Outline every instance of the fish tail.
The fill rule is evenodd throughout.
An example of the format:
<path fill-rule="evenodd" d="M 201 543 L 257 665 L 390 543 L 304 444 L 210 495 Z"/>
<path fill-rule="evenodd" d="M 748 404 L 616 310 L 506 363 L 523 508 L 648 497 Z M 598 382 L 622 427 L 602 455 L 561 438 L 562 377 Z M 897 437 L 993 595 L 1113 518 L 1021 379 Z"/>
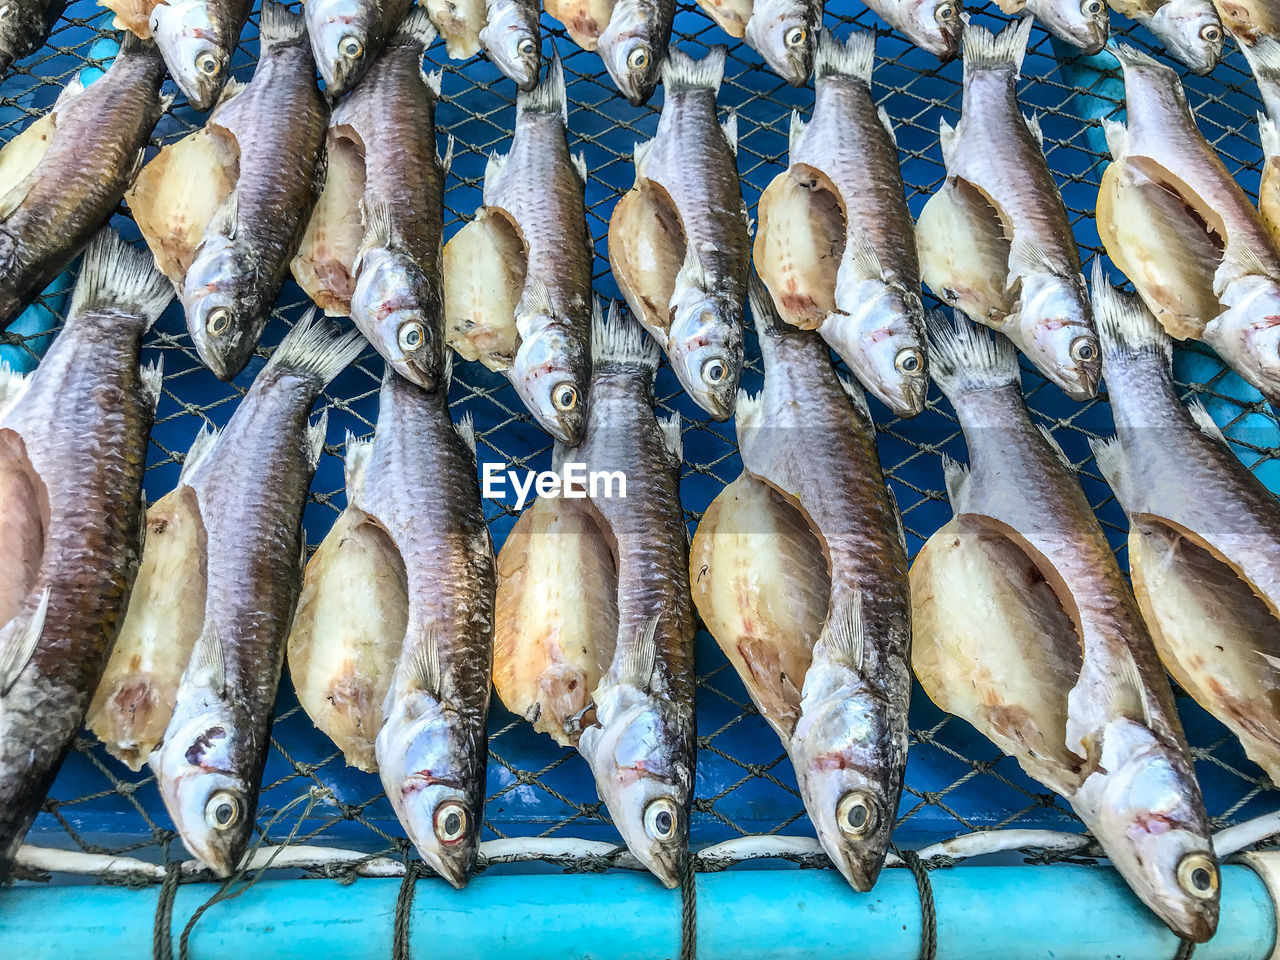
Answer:
<path fill-rule="evenodd" d="M 1257 116 L 1259 128 L 1259 135 L 1264 157 L 1269 158 L 1280 155 L 1280 134 L 1275 123 L 1264 113 L 1259 112 Z"/>
<path fill-rule="evenodd" d="M 964 72 L 966 76 L 972 72 L 1012 69 L 1014 75 L 1019 77 L 1033 21 L 1031 17 L 1027 17 L 996 34 L 974 23 L 967 23 L 964 28 L 963 39 L 963 56 Z"/>
<path fill-rule="evenodd" d="M 753 271 L 749 279 L 748 292 L 748 300 L 758 335 L 774 337 L 779 336 L 785 332 L 784 323 L 780 317 L 773 301 L 772 296 L 759 276 Z"/>
<path fill-rule="evenodd" d="M 650 377 L 656 372 L 659 360 L 659 350 L 655 341 L 646 335 L 642 327 L 634 317 L 622 313 L 618 301 L 610 301 L 607 323 L 604 318 L 599 301 L 593 305 L 592 326 L 592 356 L 594 368 L 611 367 L 644 370 Z"/>
<path fill-rule="evenodd" d="M 318 390 L 322 389 L 363 351 L 367 341 L 356 331 L 342 332 L 340 328 L 316 316 L 316 310 L 313 306 L 295 325 L 276 348 L 263 372 L 291 373 L 313 380 Z"/>
<path fill-rule="evenodd" d="M 105 227 L 95 235 L 86 250 L 68 316 L 80 316 L 86 313 L 108 310 L 127 313 L 143 319 L 147 329 L 153 324 L 174 296 L 174 289 L 168 279 L 156 269 L 151 254 L 124 242 L 114 230 Z"/>
<path fill-rule="evenodd" d="M 827 30 L 818 31 L 814 56 L 814 76 L 819 79 L 828 76 L 844 76 L 869 83 L 873 67 L 876 37 L 874 33 L 858 31 L 850 33 L 843 43 Z"/>
<path fill-rule="evenodd" d="M 424 50 L 433 43 L 438 33 L 431 21 L 425 7 L 414 5 L 396 30 L 392 38 L 392 42 L 409 43 L 420 45 Z"/>
<path fill-rule="evenodd" d="M 563 122 L 567 124 L 568 108 L 564 73 L 561 59 L 558 52 L 553 54 L 545 76 L 533 90 L 519 93 L 517 99 L 517 117 L 527 112 L 538 113 L 560 113 Z"/>
<path fill-rule="evenodd" d="M 950 324 L 941 311 L 931 311 L 926 318 L 930 348 L 929 353 L 931 374 L 942 390 L 949 396 L 974 390 L 1019 383 L 1020 377 L 1016 353 L 1009 339 L 980 328 L 957 315 Z"/>
<path fill-rule="evenodd" d="M 706 56 L 701 60 L 696 60 L 680 49 L 671 46 L 662 68 L 663 86 L 670 90 L 684 90 L 707 88 L 718 94 L 723 77 L 727 53 L 727 49 L 721 44 L 711 48 Z"/>
<path fill-rule="evenodd" d="M 306 39 L 306 31 L 305 20 L 302 14 L 291 11 L 285 5 L 274 0 L 263 0 L 260 12 L 260 35 L 261 53 L 265 54 L 269 49 L 278 45 L 285 45 Z"/>
<path fill-rule="evenodd" d="M 1109 282 L 1099 257 L 1095 258 L 1092 274 L 1092 299 L 1095 322 L 1105 356 L 1134 356 L 1140 354 L 1157 354 L 1172 362 L 1172 342 L 1166 332 L 1137 295 L 1120 290 Z"/>
<path fill-rule="evenodd" d="M 1112 43 L 1107 46 L 1109 51 L 1117 59 L 1124 68 L 1137 67 L 1156 67 L 1174 74 L 1173 70 L 1167 67 L 1144 52 L 1126 44 Z"/>

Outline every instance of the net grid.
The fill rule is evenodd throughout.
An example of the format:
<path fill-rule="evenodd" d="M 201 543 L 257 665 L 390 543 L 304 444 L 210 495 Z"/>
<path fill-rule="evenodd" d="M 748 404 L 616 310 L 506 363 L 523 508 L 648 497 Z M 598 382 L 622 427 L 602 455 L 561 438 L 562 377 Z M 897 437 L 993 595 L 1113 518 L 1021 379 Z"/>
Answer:
<path fill-rule="evenodd" d="M 353 770 L 298 706 L 285 671 L 258 814 L 255 868 L 270 860 L 314 876 L 400 875 L 415 860 L 376 777 Z M 697 642 L 698 768 L 691 832 L 697 870 L 717 870 L 756 852 L 803 867 L 827 864 L 815 844 L 790 843 L 791 836 L 812 836 L 786 755 L 713 641 L 700 629 Z M 938 841 L 962 832 L 1007 831 L 1019 858 L 1032 864 L 1093 856 L 1098 850 L 1059 837 L 1083 830 L 1064 800 L 1037 784 L 972 728 L 932 707 L 916 685 L 913 694 L 908 772 L 894 840 L 937 866 L 956 861 Z M 582 761 L 504 710 L 495 696 L 491 712 L 489 782 L 481 869 L 521 860 L 518 870 L 594 871 L 635 865 L 624 851 Z M 77 740 L 27 843 L 128 860 L 138 865 L 105 874 L 107 882 L 150 883 L 204 879 L 174 834 L 149 771 L 133 776 L 85 732 Z M 617 95 L 597 55 L 577 49 L 556 22 L 544 17 L 544 35 L 564 59 L 570 102 L 569 147 L 587 154 L 587 223 L 596 242 L 596 294 L 617 297 L 605 254 L 609 213 L 633 180 L 632 143 L 652 137 L 661 102 L 634 109 Z M 942 64 L 885 29 L 869 11 L 844 16 L 829 9 L 825 24 L 843 38 L 850 29 L 881 30 L 872 88 L 894 122 L 909 205 L 914 216 L 944 178 L 937 133 L 939 119 L 955 124 L 960 108 L 960 63 Z M 681 4 L 673 40 L 696 57 L 717 43 L 731 48 L 719 106 L 739 112 L 739 169 L 748 210 L 786 162 L 790 113 L 811 111 L 813 88 L 791 89 L 693 6 Z M 227 385 L 200 366 L 178 307 L 171 306 L 144 342 L 144 363 L 163 358 L 165 375 L 144 488 L 149 503 L 172 489 L 187 448 L 202 424 L 224 425 L 262 361 Z M 427 68 L 445 70 L 437 132 L 454 137 L 454 162 L 445 194 L 447 240 L 479 207 L 485 161 L 510 140 L 515 88 L 484 60 L 448 62 L 439 43 L 428 52 Z M 1025 112 L 1039 115 L 1047 152 L 1085 258 L 1101 250 L 1091 213 L 1105 160 L 1094 127 L 1073 110 L 1074 87 L 1062 82 L 1047 33 L 1034 29 L 1019 90 Z M 882 464 L 900 506 L 912 555 L 951 516 L 942 482 L 942 454 L 967 459 L 956 419 L 933 386 L 925 414 L 899 421 L 873 400 Z M 59 90 L 86 66 L 102 64 L 100 40 L 111 35 L 111 14 L 76 0 L 43 49 L 15 67 L 0 96 L 0 139 L 9 140 L 51 105 Z M 481 462 L 495 459 L 521 469 L 547 468 L 552 448 L 505 378 L 476 364 L 457 363 L 451 395 L 454 416 L 473 414 Z M 1224 728 L 1183 695 L 1178 701 L 1215 830 L 1272 811 L 1275 790 Z M 1261 168 L 1254 114 L 1260 105 L 1242 54 L 1234 49 L 1206 79 L 1182 74 L 1202 130 L 1253 198 Z M 1179 348 L 1176 369 L 1185 394 L 1204 399 L 1244 460 L 1275 489 L 1280 482 L 1275 414 L 1265 402 L 1241 402 L 1237 381 L 1204 347 Z M 1049 427 L 1071 461 L 1122 561 L 1127 523 L 1093 462 L 1088 442 L 1112 430 L 1105 395 L 1084 404 L 1066 399 L 1024 362 L 1024 390 L 1035 418 Z M 732 424 L 709 423 L 682 393 L 665 360 L 655 387 L 660 414 L 681 413 L 686 454 L 680 489 L 691 533 L 710 500 L 741 471 Z M 369 350 L 328 388 L 316 408 L 330 411 L 329 437 L 370 435 L 376 418 L 381 362 Z M 304 520 L 309 549 L 315 548 L 344 504 L 341 442 L 325 444 Z M 33 362 L 38 344 L 58 329 L 64 295 L 45 293 L 48 329 L 3 333 L 4 353 Z M 311 304 L 289 281 L 257 354 L 261 359 Z M 177 99 L 153 136 L 153 148 L 187 135 L 204 119 Z M 517 517 L 512 502 L 484 501 L 496 550 Z M 255 11 L 233 62 L 236 78 L 249 79 L 258 42 Z M 1143 29 L 1113 17 L 1113 35 L 1162 57 Z M 751 330 L 743 387 L 758 390 L 763 372 Z M 123 205 L 114 223 L 131 240 L 139 236 Z M 998 30 L 1002 18 L 975 10 L 975 19 Z M 48 879 L 48 873 L 28 867 L 25 879 Z M 325 847 L 347 856 L 325 858 Z"/>

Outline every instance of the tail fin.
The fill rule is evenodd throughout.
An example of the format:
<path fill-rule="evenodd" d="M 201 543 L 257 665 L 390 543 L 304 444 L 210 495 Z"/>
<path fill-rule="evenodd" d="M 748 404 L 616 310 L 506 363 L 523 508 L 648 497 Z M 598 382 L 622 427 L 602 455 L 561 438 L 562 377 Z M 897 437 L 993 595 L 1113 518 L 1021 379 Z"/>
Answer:
<path fill-rule="evenodd" d="M 216 445 L 220 432 L 218 428 L 205 423 L 195 437 L 182 463 L 179 478 L 179 483 L 188 481 L 198 466 L 207 459 L 209 455 Z"/>
<path fill-rule="evenodd" d="M 687 54 L 673 46 L 668 49 L 667 57 L 662 67 L 663 85 L 670 90 L 684 90 L 707 88 L 718 94 L 723 77 L 727 53 L 727 49 L 720 44 L 709 49 L 708 55 L 701 60 L 695 60 Z"/>
<path fill-rule="evenodd" d="M 1168 363 L 1172 363 L 1172 341 L 1139 297 L 1111 286 L 1099 257 L 1094 260 L 1092 275 L 1092 298 L 1095 323 L 1103 346 L 1104 356 L 1130 356 L 1146 353 L 1161 355 Z"/>
<path fill-rule="evenodd" d="M 174 296 L 173 285 L 155 267 L 151 254 L 125 243 L 114 230 L 105 227 L 94 236 L 84 254 L 79 277 L 68 315 L 77 317 L 85 313 L 106 310 L 123 312 L 144 319 L 146 330 L 154 323 Z"/>
<path fill-rule="evenodd" d="M 639 323 L 632 316 L 623 314 L 617 301 L 610 302 L 607 324 L 605 323 L 598 299 L 593 306 L 592 327 L 592 348 L 593 366 L 597 369 L 604 367 L 640 368 L 647 371 L 651 375 L 656 372 L 659 360 L 659 351 L 657 343 L 647 335 Z"/>
<path fill-rule="evenodd" d="M 950 324 L 941 311 L 931 311 L 926 318 L 930 348 L 930 368 L 933 378 L 948 397 L 967 391 L 1018 383 L 1020 378 L 1016 350 L 1007 338 L 980 328 L 957 315 Z"/>
<path fill-rule="evenodd" d="M 274 0 L 263 0 L 260 12 L 260 33 L 261 55 L 265 55 L 270 49 L 276 46 L 306 41 L 306 26 L 303 14 L 291 11 L 285 5 Z"/>
<path fill-rule="evenodd" d="M 1108 50 L 1120 63 L 1122 67 L 1154 67 L 1174 73 L 1172 69 L 1161 63 L 1146 53 L 1126 44 L 1114 43 L 1108 45 Z"/>
<path fill-rule="evenodd" d="M 391 43 L 420 46 L 424 51 L 433 43 L 439 33 L 431 21 L 424 6 L 415 6 L 409 12 L 391 37 Z"/>
<path fill-rule="evenodd" d="M 776 308 L 770 293 L 759 276 L 753 271 L 749 277 L 748 300 L 757 331 L 759 336 L 778 336 L 784 333 L 787 329 Z"/>
<path fill-rule="evenodd" d="M 340 328 L 322 319 L 316 320 L 316 310 L 313 306 L 294 326 L 275 350 L 260 376 L 264 376 L 272 372 L 287 372 L 312 378 L 317 384 L 317 389 L 322 389 L 364 350 L 367 341 L 356 331 L 341 332 Z"/>
<path fill-rule="evenodd" d="M 814 64 L 814 76 L 819 79 L 828 76 L 844 76 L 869 83 L 873 67 L 876 37 L 874 33 L 854 31 L 841 43 L 829 30 L 822 30 L 817 34 Z"/>
<path fill-rule="evenodd" d="M 559 113 L 563 122 L 567 125 L 568 110 L 565 81 L 562 61 L 558 53 L 554 53 L 544 77 L 532 91 L 518 93 L 517 102 L 517 117 L 527 112 L 540 113 Z"/>
<path fill-rule="evenodd" d="M 963 34 L 963 62 L 965 75 L 975 71 L 1011 68 L 1015 77 L 1019 76 L 1033 22 L 1032 17 L 1025 17 L 1018 23 L 1007 27 L 997 35 L 977 24 L 966 23 Z"/>

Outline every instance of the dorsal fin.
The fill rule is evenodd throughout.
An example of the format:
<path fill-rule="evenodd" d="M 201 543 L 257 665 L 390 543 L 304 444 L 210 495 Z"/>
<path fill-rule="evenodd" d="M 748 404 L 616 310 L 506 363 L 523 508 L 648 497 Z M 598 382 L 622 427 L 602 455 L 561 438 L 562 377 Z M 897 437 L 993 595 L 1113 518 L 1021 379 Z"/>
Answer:
<path fill-rule="evenodd" d="M 680 413 L 676 412 L 665 418 L 659 417 L 657 421 L 664 445 L 673 458 L 676 464 L 680 464 L 683 460 L 682 425 Z"/>
<path fill-rule="evenodd" d="M 318 466 L 327 435 L 328 413 L 327 409 L 322 411 L 316 421 L 308 426 L 307 437 L 307 447 L 310 469 L 314 472 Z"/>
<path fill-rule="evenodd" d="M 365 487 L 367 470 L 373 447 L 372 438 L 357 439 L 349 430 L 346 435 L 344 465 L 345 486 L 348 503 L 356 503 L 361 499 Z"/>
<path fill-rule="evenodd" d="M 877 114 L 891 142 L 895 149 L 898 147 L 898 143 L 894 126 L 892 121 L 887 112 L 883 106 L 877 107 Z"/>
<path fill-rule="evenodd" d="M 445 151 L 443 155 L 440 159 L 440 166 L 442 175 L 447 176 L 451 169 L 455 153 L 455 138 L 451 133 L 447 138 Z"/>
<path fill-rule="evenodd" d="M 789 132 L 789 151 L 794 153 L 798 140 L 802 135 L 807 125 L 802 118 L 798 109 L 793 109 L 791 115 L 791 120 Z"/>
<path fill-rule="evenodd" d="M 1114 437 L 1109 439 L 1090 438 L 1089 444 L 1099 471 L 1103 478 L 1111 488 L 1122 508 L 1127 511 L 1131 505 L 1126 482 L 1126 456 L 1118 438 Z"/>
<path fill-rule="evenodd" d="M 948 500 L 952 507 L 954 513 L 962 512 L 959 504 L 964 495 L 964 488 L 967 484 L 970 471 L 968 466 L 960 463 L 945 453 L 942 458 L 942 463 L 944 475 L 944 483 Z"/>
<path fill-rule="evenodd" d="M 472 413 L 468 411 L 454 425 L 455 432 L 469 452 L 474 461 L 477 455 L 476 437 L 474 425 L 474 419 Z"/>
<path fill-rule="evenodd" d="M 1106 118 L 1101 121 L 1104 132 L 1104 137 L 1113 160 L 1120 161 L 1126 156 L 1128 147 L 1128 132 L 1124 123 L 1114 119 Z"/>
<path fill-rule="evenodd" d="M 733 154 L 736 156 L 738 152 L 738 115 L 735 110 L 729 109 L 726 118 L 720 127 Z"/>
<path fill-rule="evenodd" d="M 939 121 L 939 141 L 945 169 L 949 172 L 952 164 L 950 160 L 955 143 L 956 136 L 955 129 L 945 119 Z"/>
<path fill-rule="evenodd" d="M 1040 148 L 1042 155 L 1044 152 L 1044 136 L 1037 113 L 1032 113 L 1024 118 L 1027 127 Z"/>
<path fill-rule="evenodd" d="M 1188 404 L 1188 410 L 1192 419 L 1204 434 L 1228 447 L 1228 442 L 1220 427 L 1216 422 L 1199 397 L 1195 397 Z"/>
<path fill-rule="evenodd" d="M 209 454 L 213 450 L 220 435 L 220 430 L 205 422 L 195 437 L 183 461 L 179 478 L 180 483 L 187 481 L 201 462 L 205 460 Z"/>
<path fill-rule="evenodd" d="M 581 180 L 585 184 L 588 177 L 588 166 L 584 153 L 580 151 L 578 153 L 571 155 L 571 161 Z"/>
<path fill-rule="evenodd" d="M 158 406 L 162 391 L 163 377 L 163 356 L 152 363 L 143 365 L 140 369 L 140 378 L 143 391 L 150 404 L 153 415 Z"/>

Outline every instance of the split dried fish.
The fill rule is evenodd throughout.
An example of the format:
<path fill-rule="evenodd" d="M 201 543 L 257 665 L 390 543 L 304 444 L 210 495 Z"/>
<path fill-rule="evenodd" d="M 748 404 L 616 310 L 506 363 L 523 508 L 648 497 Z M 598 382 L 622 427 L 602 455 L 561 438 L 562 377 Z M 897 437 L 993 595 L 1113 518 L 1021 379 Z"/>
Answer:
<path fill-rule="evenodd" d="M 876 448 L 875 428 L 860 390 L 838 379 L 821 338 L 784 324 L 758 280 L 750 296 L 766 369 L 763 393 L 739 399 L 737 421 L 744 472 L 713 501 L 694 536 L 690 561 L 695 603 L 706 624 L 791 756 L 806 809 L 832 862 L 856 889 L 869 891 L 883 866 L 897 812 L 907 757 L 911 619 L 905 539 L 893 495 L 886 487 Z"/>
<path fill-rule="evenodd" d="M 703 61 L 695 61 L 673 48 L 663 68 L 665 102 L 654 139 L 635 147 L 636 184 L 616 205 L 609 226 L 609 253 L 614 275 L 632 311 L 667 354 L 679 380 L 691 397 L 718 421 L 732 417 L 743 360 L 742 317 L 750 261 L 749 218 L 742 197 L 736 161 L 737 118 L 732 112 L 722 128 L 717 118 L 716 101 L 725 63 L 726 48 L 714 47 Z"/>
<path fill-rule="evenodd" d="M 0 77 L 5 76 L 15 62 L 37 51 L 43 46 L 54 26 L 68 5 L 69 0 L 8 0 L 8 11 L 0 22 Z"/>
<path fill-rule="evenodd" d="M 609 74 L 620 92 L 634 105 L 638 106 L 648 101 L 659 81 L 670 42 L 676 7 L 676 0 L 617 0 L 607 25 L 598 38 L 597 49 Z"/>
<path fill-rule="evenodd" d="M 307 0 L 303 7 L 314 58 L 329 98 L 335 100 L 351 91 L 380 56 L 386 43 L 400 26 L 413 5 L 413 0 Z"/>
<path fill-rule="evenodd" d="M 1124 68 L 1127 123 L 1103 121 L 1113 161 L 1104 172 L 1097 202 L 1098 229 L 1109 257 L 1129 278 L 1168 333 L 1176 339 L 1197 338 L 1207 343 L 1239 374 L 1272 399 L 1280 397 L 1280 248 L 1238 184 L 1198 129 L 1175 70 L 1121 44 L 1114 51 Z"/>
<path fill-rule="evenodd" d="M 445 333 L 451 346 L 468 359 L 483 357 L 492 368 L 503 369 L 542 428 L 564 443 L 578 443 L 585 425 L 585 406 L 588 384 L 593 246 L 586 224 L 584 198 L 586 166 L 583 156 L 570 157 L 566 141 L 567 105 L 562 64 L 555 56 L 543 81 L 535 90 L 519 94 L 514 138 L 508 155 L 493 154 L 486 166 L 482 209 L 444 248 Z"/>
<path fill-rule="evenodd" d="M 486 22 L 486 0 L 425 0 L 424 5 L 446 46 L 446 52 L 451 59 L 469 59 L 481 50 L 480 33 Z"/>
<path fill-rule="evenodd" d="M 1061 449 L 1030 418 L 1021 391 L 1016 356 L 1009 342 L 960 322 L 953 328 L 938 316 L 931 324 L 931 356 L 935 379 L 954 406 L 970 452 L 970 467 L 944 462 L 953 519 L 930 538 L 911 569 L 914 636 L 913 665 L 925 691 L 939 707 L 970 722 L 1035 779 L 1067 799 L 1135 893 L 1180 936 L 1199 942 L 1209 939 L 1217 926 L 1219 875 L 1202 798 L 1169 687 L 1142 616 L 1106 538 Z"/>
<path fill-rule="evenodd" d="M 754 262 L 783 319 L 796 327 L 817 330 L 870 392 L 900 416 L 911 417 L 923 410 L 928 384 L 919 260 L 899 167 L 896 139 L 886 113 L 876 107 L 870 88 L 875 36 L 853 32 L 843 44 L 825 31 L 817 39 L 815 107 L 808 124 L 793 114 L 788 171 L 778 175 L 761 196 Z"/>
<path fill-rule="evenodd" d="M 1155 36 L 1171 55 L 1195 73 L 1203 75 L 1213 70 L 1221 59 L 1226 34 L 1212 0 L 1108 0 L 1111 9 L 1143 25 Z"/>
<path fill-rule="evenodd" d="M 217 102 L 230 78 L 232 57 L 253 5 L 251 0 L 174 0 L 152 4 L 151 0 L 143 0 L 144 7 L 149 7 L 148 31 L 159 47 L 171 75 L 194 109 L 205 112 Z"/>
<path fill-rule="evenodd" d="M 963 113 L 956 129 L 942 122 L 940 134 L 947 179 L 922 210 L 915 232 L 923 280 L 941 299 L 1008 336 L 1045 376 L 1076 400 L 1094 397 L 1100 375 L 1099 351 L 1078 251 L 1067 212 L 1046 160 L 1038 122 L 1022 117 L 1015 90 L 1032 23 L 1026 19 L 996 35 L 971 23 L 965 28 Z"/>
<path fill-rule="evenodd" d="M 531 90 L 537 85 L 541 72 L 541 55 L 540 6 L 533 0 L 487 0 L 487 23 L 480 33 L 481 41 L 490 58 L 504 75 L 516 82 L 520 90 Z"/>
<path fill-rule="evenodd" d="M 136 572 L 141 544 L 141 492 L 147 444 L 163 377 L 159 366 L 139 366 L 141 338 L 172 298 L 172 291 L 144 253 L 129 247 L 105 230 L 89 244 L 66 322 L 36 371 L 27 380 L 3 370 L 3 411 L 0 415 L 0 523 L 4 527 L 7 558 L 0 581 L 0 835 L 0 877 L 7 876 L 24 837 L 77 734 L 108 659 Z"/>
<path fill-rule="evenodd" d="M 1028 18 L 1032 17 L 1054 35 L 1090 55 L 1099 53 L 1107 42 L 1109 31 L 1109 17 L 1106 0 L 996 0 L 997 7 L 1006 14 L 1020 14 Z"/>
<path fill-rule="evenodd" d="M 168 811 L 188 850 L 220 878 L 230 875 L 245 854 L 252 832 L 287 638 L 302 577 L 303 540 L 301 526 L 306 495 L 324 443 L 327 416 L 310 425 L 308 417 L 319 392 L 359 354 L 365 342 L 357 333 L 339 334 L 308 314 L 289 332 L 255 380 L 228 423 L 184 480 L 196 495 L 196 522 L 204 532 L 204 547 L 193 566 L 204 571 L 205 601 L 193 651 L 182 675 L 168 728 L 148 759 Z"/>
<path fill-rule="evenodd" d="M 562 23 L 571 40 L 581 48 L 590 51 L 595 51 L 601 34 L 609 22 L 617 0 L 545 0 L 544 5 L 545 12 Z"/>
<path fill-rule="evenodd" d="M 1224 25 L 1240 43 L 1243 48 L 1254 44 L 1265 37 L 1280 38 L 1280 12 L 1273 0 L 1213 0 Z"/>
<path fill-rule="evenodd" d="M 1093 287 L 1109 396 L 1118 437 L 1093 445 L 1097 463 L 1130 519 L 1129 558 L 1135 593 L 1162 660 L 1181 687 L 1240 738 L 1248 755 L 1275 780 L 1280 779 L 1280 719 L 1274 707 L 1280 695 L 1280 503 L 1239 460 L 1199 400 L 1187 407 L 1180 402 L 1171 375 L 1172 343 L 1138 297 L 1112 289 L 1098 265 Z"/>

